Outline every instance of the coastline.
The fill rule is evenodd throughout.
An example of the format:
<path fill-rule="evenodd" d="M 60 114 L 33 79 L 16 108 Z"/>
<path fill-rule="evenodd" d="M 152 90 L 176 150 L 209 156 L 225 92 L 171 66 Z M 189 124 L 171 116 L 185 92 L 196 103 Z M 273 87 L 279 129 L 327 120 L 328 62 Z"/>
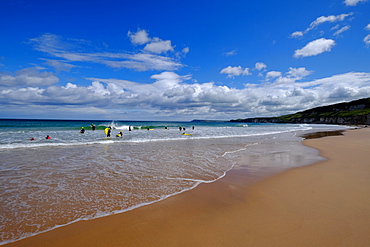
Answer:
<path fill-rule="evenodd" d="M 12 243 L 3 246 L 208 246 L 370 246 L 370 201 L 368 197 L 370 190 L 368 156 L 370 133 L 370 129 L 347 130 L 343 136 L 334 136 L 317 139 L 304 140 L 304 144 L 320 150 L 321 155 L 329 159 L 309 166 L 294 168 L 257 182 L 251 181 L 242 169 L 231 169 L 224 178 L 210 184 L 202 184 L 194 189 L 159 202 L 124 213 L 76 223 Z M 237 161 L 242 164 L 243 160 Z"/>

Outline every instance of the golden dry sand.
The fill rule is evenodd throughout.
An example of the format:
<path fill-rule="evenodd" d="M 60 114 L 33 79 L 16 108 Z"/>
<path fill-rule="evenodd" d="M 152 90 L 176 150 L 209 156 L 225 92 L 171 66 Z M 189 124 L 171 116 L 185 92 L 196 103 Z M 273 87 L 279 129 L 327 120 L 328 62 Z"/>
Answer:
<path fill-rule="evenodd" d="M 336 136 L 306 140 L 303 144 L 320 149 L 321 155 L 329 159 L 313 165 L 293 169 L 255 183 L 251 185 L 247 174 L 241 169 L 234 169 L 223 178 L 211 184 L 203 184 L 192 190 L 151 205 L 142 207 L 129 212 L 93 220 L 80 222 L 10 244 L 5 246 L 100 246 L 221 246 L 365 246 L 370 246 L 370 128 L 346 131 L 344 136 Z"/>

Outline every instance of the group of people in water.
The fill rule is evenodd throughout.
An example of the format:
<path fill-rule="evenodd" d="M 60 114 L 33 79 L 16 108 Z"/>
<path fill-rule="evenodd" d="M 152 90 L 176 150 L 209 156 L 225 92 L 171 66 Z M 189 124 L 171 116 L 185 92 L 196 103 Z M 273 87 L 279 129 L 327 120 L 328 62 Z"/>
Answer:
<path fill-rule="evenodd" d="M 109 127 L 105 128 L 105 133 L 107 137 L 110 137 L 111 136 L 111 132 L 112 128 L 111 126 L 107 126 Z M 123 133 L 121 129 L 120 132 L 115 136 L 118 137 L 122 137 L 123 135 Z M 183 135 L 184 133 L 185 135 L 185 132 L 186 128 L 181 126 L 179 128 L 180 131 L 184 131 Z M 83 126 L 80 132 L 80 133 L 84 133 L 84 128 Z M 132 127 L 130 125 L 128 128 L 129 131 L 132 131 Z M 168 130 L 168 127 L 166 126 L 165 125 L 164 129 Z M 192 126 L 192 130 L 196 129 L 195 128 L 195 126 Z M 149 130 L 148 131 L 153 129 L 147 128 L 147 130 Z M 96 128 L 91 129 L 93 130 Z"/>
<path fill-rule="evenodd" d="M 107 137 L 110 137 L 111 136 L 111 132 L 112 128 L 111 126 L 108 126 L 104 131 Z M 123 133 L 121 129 L 120 132 L 115 136 L 118 137 L 122 137 L 123 135 Z M 81 133 L 81 134 L 85 133 L 85 128 L 83 127 L 81 127 L 81 129 L 79 133 Z M 91 124 L 91 128 L 93 132 L 96 128 L 97 127 L 93 124 Z M 129 131 L 131 131 L 131 126 L 129 126 Z"/>
<path fill-rule="evenodd" d="M 111 132 L 112 128 L 111 126 L 108 126 L 104 131 L 107 137 L 110 137 L 111 136 Z M 122 137 L 123 135 L 123 133 L 121 129 L 120 131 L 117 135 L 116 133 L 116 137 Z M 94 131 L 96 128 L 97 127 L 93 124 L 91 124 L 92 131 Z M 80 133 L 85 133 L 85 130 L 83 126 L 80 131 Z M 131 131 L 131 126 L 129 126 L 129 131 Z"/>
<path fill-rule="evenodd" d="M 111 131 L 112 127 L 111 126 L 107 126 L 109 127 L 105 128 L 105 130 L 104 130 L 107 137 L 110 137 L 111 135 Z M 123 135 L 123 133 L 121 129 L 120 131 L 117 135 L 116 133 L 116 137 L 122 137 Z M 132 130 L 130 129 L 129 129 L 130 131 Z"/>
<path fill-rule="evenodd" d="M 110 137 L 111 135 L 112 126 L 108 126 L 104 131 L 107 137 Z M 123 133 L 121 129 L 120 131 L 117 135 L 116 133 L 116 137 L 122 137 L 123 135 Z M 92 122 L 91 126 L 91 130 L 94 131 L 96 130 L 96 127 Z M 85 128 L 83 127 L 80 128 L 82 129 L 78 132 L 82 134 L 85 133 Z M 185 132 L 186 128 L 181 126 L 179 128 L 180 131 L 184 131 L 183 135 Z M 130 131 L 132 131 L 132 127 L 130 125 L 128 129 Z M 46 139 L 50 139 L 52 138 L 48 135 L 47 134 Z M 34 141 L 35 140 L 32 136 L 32 138 L 30 138 L 30 141 Z M 164 129 L 168 130 L 168 127 L 165 126 Z M 194 128 L 196 127 L 192 126 L 192 130 L 196 129 Z M 147 130 L 152 130 L 149 128 L 147 128 Z"/>

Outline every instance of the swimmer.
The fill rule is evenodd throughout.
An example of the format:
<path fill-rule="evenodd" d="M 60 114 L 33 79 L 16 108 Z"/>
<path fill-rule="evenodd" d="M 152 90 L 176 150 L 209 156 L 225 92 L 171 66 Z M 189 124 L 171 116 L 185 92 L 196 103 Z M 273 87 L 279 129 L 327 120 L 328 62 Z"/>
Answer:
<path fill-rule="evenodd" d="M 116 137 L 122 137 L 123 136 L 122 129 L 119 133 L 119 134 L 116 135 Z"/>
<path fill-rule="evenodd" d="M 50 139 L 52 138 L 48 135 L 47 134 L 46 139 Z"/>

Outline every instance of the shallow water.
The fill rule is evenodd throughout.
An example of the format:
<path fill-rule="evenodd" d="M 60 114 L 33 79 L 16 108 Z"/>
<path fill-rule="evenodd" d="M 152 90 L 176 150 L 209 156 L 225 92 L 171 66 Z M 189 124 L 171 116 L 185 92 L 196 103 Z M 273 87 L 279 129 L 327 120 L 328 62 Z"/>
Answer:
<path fill-rule="evenodd" d="M 0 203 L 0 240 L 2 244 L 26 237 L 80 220 L 99 217 L 125 211 L 160 200 L 193 188 L 199 184 L 212 182 L 224 176 L 235 164 L 238 157 L 247 157 L 244 166 L 253 174 L 277 172 L 288 168 L 310 164 L 320 160 L 316 151 L 299 144 L 301 133 L 314 130 L 344 128 L 338 126 L 272 125 L 249 127 L 207 125 L 209 126 L 196 126 L 195 130 L 187 131 L 192 136 L 183 136 L 176 126 L 169 129 L 156 128 L 152 131 L 142 130 L 126 131 L 123 138 L 113 138 L 106 140 L 101 131 L 89 131 L 82 135 L 73 130 L 44 127 L 53 135 L 52 143 L 42 138 L 47 131 L 41 130 L 40 139 L 35 142 L 25 138 L 33 133 L 35 137 L 39 130 L 25 129 L 23 138 L 18 137 L 0 145 L 1 164 L 0 169 L 0 195 L 2 199 Z M 13 129 L 7 132 L 3 130 L 3 134 L 10 136 Z"/>

